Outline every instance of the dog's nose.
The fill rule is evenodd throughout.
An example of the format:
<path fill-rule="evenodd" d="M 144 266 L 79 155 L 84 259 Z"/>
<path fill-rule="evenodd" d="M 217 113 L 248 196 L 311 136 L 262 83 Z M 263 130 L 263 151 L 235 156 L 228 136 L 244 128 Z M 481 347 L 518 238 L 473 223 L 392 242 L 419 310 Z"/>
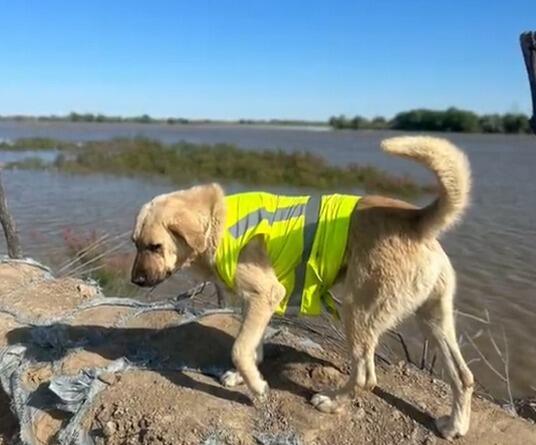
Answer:
<path fill-rule="evenodd" d="M 141 286 L 145 285 L 146 279 L 143 275 L 140 275 L 138 276 L 133 277 L 131 281 L 135 284 Z"/>

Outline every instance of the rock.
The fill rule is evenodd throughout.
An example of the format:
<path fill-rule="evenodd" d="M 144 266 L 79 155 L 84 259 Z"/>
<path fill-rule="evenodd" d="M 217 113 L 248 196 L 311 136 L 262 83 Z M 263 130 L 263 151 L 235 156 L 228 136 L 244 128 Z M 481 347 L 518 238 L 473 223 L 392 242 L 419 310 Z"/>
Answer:
<path fill-rule="evenodd" d="M 427 436 L 429 437 L 426 437 L 423 443 L 423 445 L 435 445 L 436 441 L 436 438 L 432 436 Z"/>
<path fill-rule="evenodd" d="M 89 284 L 84 283 L 81 283 L 77 284 L 76 288 L 80 294 L 83 298 L 88 299 L 94 298 L 99 294 L 99 290 L 96 286 Z"/>
<path fill-rule="evenodd" d="M 314 383 L 324 386 L 335 385 L 340 382 L 343 376 L 339 370 L 331 366 L 316 366 L 310 373 L 311 377 L 314 381 Z"/>
<path fill-rule="evenodd" d="M 109 421 L 104 425 L 103 430 L 103 432 L 106 437 L 111 437 L 116 432 L 117 428 L 117 427 L 114 421 Z"/>
<path fill-rule="evenodd" d="M 366 413 L 364 409 L 360 407 L 354 412 L 353 417 L 355 420 L 359 420 L 363 419 L 366 415 Z"/>
<path fill-rule="evenodd" d="M 120 376 L 112 373 L 101 373 L 103 374 L 99 375 L 99 380 L 109 385 L 113 385 L 118 379 L 119 377 Z"/>

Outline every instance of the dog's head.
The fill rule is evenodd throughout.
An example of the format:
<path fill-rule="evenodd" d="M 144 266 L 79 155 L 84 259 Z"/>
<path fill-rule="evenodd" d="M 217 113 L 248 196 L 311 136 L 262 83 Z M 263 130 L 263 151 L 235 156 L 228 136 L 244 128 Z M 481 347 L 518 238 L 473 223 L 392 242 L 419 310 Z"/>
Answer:
<path fill-rule="evenodd" d="M 214 214 L 218 208 L 223 207 L 223 191 L 217 184 L 211 184 L 159 196 L 144 205 L 138 214 L 132 236 L 132 240 L 136 246 L 137 252 L 131 274 L 132 282 L 140 286 L 153 286 L 163 281 L 179 269 L 190 264 L 193 260 L 207 251 L 213 223 Z"/>

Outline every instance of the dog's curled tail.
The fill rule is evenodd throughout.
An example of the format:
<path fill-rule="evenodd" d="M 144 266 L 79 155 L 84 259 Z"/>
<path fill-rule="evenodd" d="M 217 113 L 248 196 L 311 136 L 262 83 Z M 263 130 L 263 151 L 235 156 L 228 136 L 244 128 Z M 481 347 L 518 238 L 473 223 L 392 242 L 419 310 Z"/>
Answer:
<path fill-rule="evenodd" d="M 469 199 L 471 183 L 471 174 L 469 162 L 465 154 L 450 142 L 444 139 L 420 136 L 405 136 L 386 139 L 381 144 L 383 150 L 388 153 L 415 160 L 433 171 L 439 182 L 439 197 L 429 205 L 418 210 L 418 230 L 425 236 L 436 236 L 449 228 L 459 220 L 469 203 Z"/>

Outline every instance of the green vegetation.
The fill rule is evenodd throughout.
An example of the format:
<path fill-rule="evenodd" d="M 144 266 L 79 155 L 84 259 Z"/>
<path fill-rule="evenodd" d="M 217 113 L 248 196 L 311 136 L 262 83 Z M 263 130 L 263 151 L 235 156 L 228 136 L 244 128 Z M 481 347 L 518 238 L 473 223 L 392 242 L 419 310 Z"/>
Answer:
<path fill-rule="evenodd" d="M 386 129 L 412 131 L 433 131 L 475 133 L 502 133 L 517 134 L 530 132 L 529 117 L 523 114 L 514 114 L 510 113 L 502 115 L 496 114 L 482 115 L 480 116 L 473 112 L 454 108 L 450 108 L 444 111 L 417 109 L 399 113 L 389 121 L 382 117 L 377 117 L 371 120 L 358 116 L 351 118 L 343 116 L 329 118 L 329 125 L 336 129 Z"/>
<path fill-rule="evenodd" d="M 283 185 L 324 189 L 330 188 L 360 186 L 366 190 L 408 195 L 431 191 L 432 187 L 420 185 L 406 177 L 396 177 L 373 167 L 353 164 L 343 167 L 329 165 L 324 158 L 311 154 L 300 152 L 287 153 L 280 150 L 266 151 L 243 150 L 229 144 L 207 145 L 182 142 L 166 146 L 156 140 L 139 139 L 117 139 L 106 141 L 86 142 L 83 148 L 66 156 L 60 153 L 53 166 L 63 171 L 78 173 L 107 173 L 133 176 L 140 175 L 165 177 L 178 184 L 183 184 L 194 181 L 207 181 L 238 182 L 257 186 L 270 185 Z M 29 167 L 22 162 L 9 163 L 7 167 Z"/>
<path fill-rule="evenodd" d="M 0 150 L 8 151 L 29 150 L 73 150 L 82 146 L 83 144 L 66 141 L 57 140 L 48 138 L 21 138 L 14 141 L 0 141 Z"/>

